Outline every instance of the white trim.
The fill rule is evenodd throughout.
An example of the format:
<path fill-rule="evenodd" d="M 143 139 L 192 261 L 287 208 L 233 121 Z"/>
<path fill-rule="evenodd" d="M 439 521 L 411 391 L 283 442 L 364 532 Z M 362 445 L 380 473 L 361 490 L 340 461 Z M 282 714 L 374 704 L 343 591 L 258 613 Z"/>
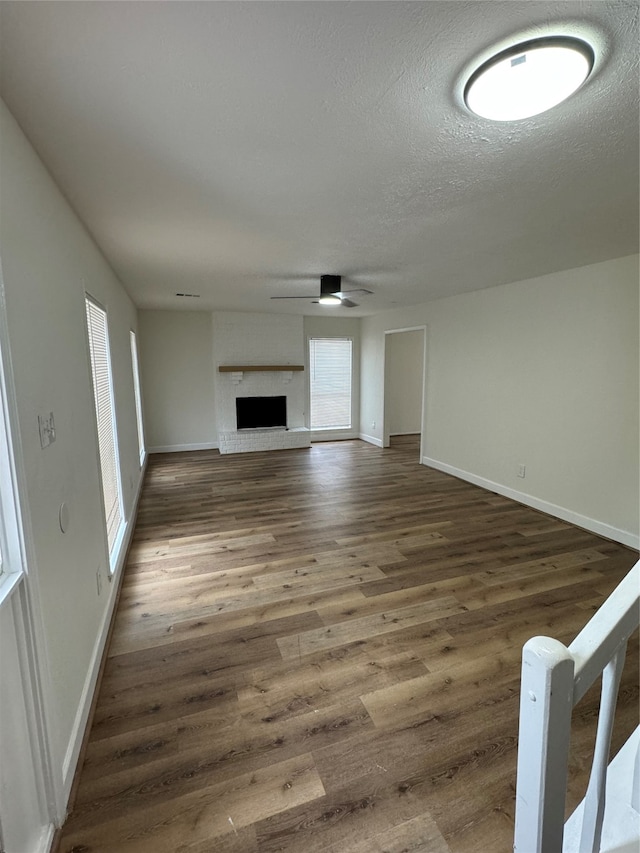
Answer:
<path fill-rule="evenodd" d="M 32 694 L 25 696 L 25 702 L 31 703 L 36 729 L 30 733 L 38 743 L 33 756 L 40 756 L 36 771 L 37 783 L 44 798 L 48 818 L 55 826 L 61 823 L 64 811 L 60 788 L 59 751 L 52 733 L 55 729 L 56 711 L 52 696 L 52 678 L 41 606 L 37 563 L 34 552 L 31 514 L 28 501 L 23 449 L 19 427 L 5 298 L 3 271 L 0 263 L 0 392 L 3 396 L 5 422 L 3 435 L 9 455 L 14 496 L 13 505 L 16 541 L 19 553 L 19 575 L 24 584 L 11 582 L 11 595 L 6 599 L 21 606 L 20 619 L 25 632 L 20 646 L 25 655 L 25 664 L 31 683 Z"/>
<path fill-rule="evenodd" d="M 0 609 L 11 601 L 12 595 L 15 589 L 25 577 L 24 573 L 20 571 L 3 574 L 0 580 Z"/>
<path fill-rule="evenodd" d="M 374 445 L 381 448 L 383 447 L 383 443 L 381 439 L 362 433 L 358 434 L 358 438 L 366 442 Z"/>
<path fill-rule="evenodd" d="M 422 374 L 422 392 L 420 412 L 421 419 L 420 430 L 420 453 L 421 457 L 425 447 L 425 406 L 427 395 L 427 357 L 428 335 L 428 326 L 424 324 L 418 326 L 384 330 L 383 347 L 383 357 L 382 380 L 383 385 L 382 404 L 382 436 L 381 447 L 389 447 L 391 434 L 387 432 L 388 415 L 387 410 L 386 388 L 387 374 L 387 336 L 398 333 L 419 331 L 423 332 L 423 351 Z M 397 436 L 401 433 L 393 433 Z"/>
<path fill-rule="evenodd" d="M 0 267 L 0 504 L 3 508 L 0 512 L 0 603 L 9 598 L 18 581 L 22 578 L 25 572 L 25 552 L 23 547 L 17 465 L 15 452 L 17 429 L 13 415 L 17 411 L 9 346 L 3 275 Z"/>
<path fill-rule="evenodd" d="M 391 329 L 384 330 L 384 334 L 386 335 L 405 332 L 417 331 L 426 330 L 426 325 L 418 325 L 420 326 L 407 327 Z"/>
<path fill-rule="evenodd" d="M 33 853 L 50 853 L 53 844 L 56 828 L 54 824 L 50 822 L 43 830 L 35 848 Z"/>
<path fill-rule="evenodd" d="M 576 637 L 569 646 L 569 650 L 575 661 L 573 703 L 574 707 L 613 659 L 638 626 L 639 619 L 638 610 L 640 595 L 640 561 L 638 561 Z M 598 717 L 603 714 L 602 701 Z"/>
<path fill-rule="evenodd" d="M 630 531 L 626 531 L 539 498 L 527 494 L 431 458 L 423 456 L 421 460 L 422 464 L 447 473 L 493 492 L 497 493 L 601 536 L 618 542 L 636 550 L 640 548 L 640 536 Z"/>
<path fill-rule="evenodd" d="M 25 647 L 31 673 L 41 760 L 49 816 L 56 825 L 61 825 L 65 815 L 65 804 L 61 789 L 60 749 L 52 733 L 55 728 L 57 710 L 53 698 L 52 680 L 48 646 L 43 622 L 37 562 L 33 550 L 33 537 L 30 511 L 25 501 L 20 512 L 22 523 L 21 534 L 25 556 L 24 593 L 22 600 L 23 609 L 22 613 L 23 623 L 28 630 Z M 16 458 L 19 492 L 26 493 L 24 470 L 22 466 L 23 456 L 21 452 Z"/>
<path fill-rule="evenodd" d="M 406 431 L 389 433 L 389 437 L 403 436 L 408 435 L 420 435 L 420 430 L 414 430 L 408 430 Z"/>
<path fill-rule="evenodd" d="M 183 444 L 170 445 L 154 446 L 147 447 L 147 454 L 180 452 L 204 450 L 219 449 L 219 445 L 218 442 L 207 442 L 203 443 Z"/>
<path fill-rule="evenodd" d="M 36 783 L 41 800 L 43 823 L 35 851 L 50 849 L 42 845 L 51 843 L 56 827 L 56 821 L 60 819 L 58 797 L 53 789 L 54 785 L 53 776 L 46 762 L 49 754 L 48 741 L 49 736 L 44 715 L 42 686 L 38 671 L 37 650 L 35 644 L 35 635 L 27 586 L 29 578 L 25 575 L 12 600 L 12 606 L 22 684 L 22 695 L 24 699 L 30 743 L 33 756 L 42 755 L 43 778 L 41 782 L 36 770 Z"/>
<path fill-rule="evenodd" d="M 139 363 L 136 331 L 130 328 L 129 331 L 132 372 L 138 441 L 139 453 L 139 462 L 141 466 L 144 462 L 146 451 L 146 445 L 144 431 L 144 421 L 142 407 L 142 395 L 140 381 Z"/>
<path fill-rule="evenodd" d="M 116 603 L 119 583 L 110 585 L 109 599 L 95 643 L 82 693 L 62 767 L 62 778 L 64 802 L 68 803 L 80 753 L 83 742 L 107 639 Z M 138 507 L 143 485 L 145 468 L 142 468 L 131 514 L 124 527 L 124 534 L 113 573 L 113 577 L 121 574 L 135 526 Z"/>

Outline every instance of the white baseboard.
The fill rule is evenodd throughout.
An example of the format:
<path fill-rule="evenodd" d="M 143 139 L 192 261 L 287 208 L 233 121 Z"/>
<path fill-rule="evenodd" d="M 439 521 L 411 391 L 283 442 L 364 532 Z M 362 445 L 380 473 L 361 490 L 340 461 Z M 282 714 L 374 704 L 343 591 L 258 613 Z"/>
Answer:
<path fill-rule="evenodd" d="M 535 497 L 431 458 L 424 456 L 421 461 L 424 465 L 434 468 L 476 485 L 514 500 L 555 517 L 637 550 L 640 546 L 640 536 L 631 532 L 620 529 L 544 500 Z"/>
<path fill-rule="evenodd" d="M 107 604 L 93 650 L 87 675 L 63 763 L 62 777 L 64 804 L 68 802 L 92 704 L 105 646 L 112 619 L 126 556 L 136 523 L 137 513 L 146 467 L 146 460 L 141 470 L 134 502 L 130 516 L 126 524 L 118 559 L 109 586 L 109 600 Z"/>
<path fill-rule="evenodd" d="M 399 432 L 394 432 L 390 433 L 390 437 L 400 436 L 413 435 L 420 435 L 420 429 L 411 430 Z"/>
<path fill-rule="evenodd" d="M 372 444 L 376 446 L 382 448 L 383 446 L 383 440 L 363 433 L 360 433 L 357 437 L 364 441 Z"/>
<path fill-rule="evenodd" d="M 148 447 L 148 454 L 181 452 L 217 449 L 219 448 L 218 442 L 208 442 L 206 443 L 182 444 Z"/>
<path fill-rule="evenodd" d="M 53 823 L 51 823 L 44 827 L 40 837 L 38 840 L 37 845 L 33 853 L 50 853 L 55 835 L 56 829 Z"/>

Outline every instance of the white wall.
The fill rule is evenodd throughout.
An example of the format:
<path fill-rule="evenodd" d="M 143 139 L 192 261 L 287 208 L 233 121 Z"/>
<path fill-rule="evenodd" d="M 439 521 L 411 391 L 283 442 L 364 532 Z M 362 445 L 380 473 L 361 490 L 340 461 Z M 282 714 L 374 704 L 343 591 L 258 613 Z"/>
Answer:
<path fill-rule="evenodd" d="M 420 433 L 421 428 L 423 384 L 424 344 L 424 330 L 411 330 L 385 334 L 385 426 L 388 436 Z"/>
<path fill-rule="evenodd" d="M 427 323 L 426 430 L 425 461 L 508 493 L 629 544 L 637 543 L 639 521 L 638 396 L 638 256 L 633 256 L 394 311 L 362 320 L 362 429 L 381 439 L 383 348 L 384 330 Z M 526 465 L 526 479 L 516 477 L 519 464 Z"/>
<path fill-rule="evenodd" d="M 287 399 L 288 426 L 308 426 L 308 340 L 310 336 L 351 337 L 354 343 L 353 428 L 349 437 L 358 436 L 359 417 L 360 323 L 359 318 L 331 317 L 315 318 L 285 315 L 232 312 L 189 312 L 142 310 L 139 314 L 139 356 L 148 445 L 150 450 L 175 450 L 218 447 L 218 430 L 235 430 L 235 397 L 242 396 L 284 395 Z M 284 374 L 273 372 L 246 372 L 238 385 L 234 384 L 229 374 L 219 373 L 218 366 L 230 364 L 305 364 L 305 372 L 294 372 L 289 382 L 285 381 Z M 332 438 L 333 434 L 314 434 L 314 438 Z"/>
<path fill-rule="evenodd" d="M 102 509 L 95 416 L 87 342 L 84 297 L 87 290 L 107 309 L 110 338 L 125 517 L 130 522 L 141 480 L 129 338 L 129 330 L 137 328 L 135 307 L 4 106 L 0 104 L 2 194 L 0 201 L 0 239 L 10 351 L 15 388 L 22 459 L 24 508 L 30 528 L 28 581 L 33 601 L 39 600 L 38 624 L 43 628 L 40 655 L 49 707 L 55 782 L 69 792 L 116 585 L 108 582 L 109 565 Z M 53 411 L 57 438 L 48 448 L 40 449 L 37 414 Z M 57 518 L 62 501 L 68 505 L 71 525 L 63 535 Z M 98 595 L 97 572 L 102 577 L 102 592 Z"/>
<path fill-rule="evenodd" d="M 142 392 L 146 422 L 146 439 L 149 450 L 184 450 L 217 446 L 217 430 L 214 402 L 214 378 L 212 354 L 212 318 L 209 312 L 146 310 L 139 312 L 139 356 Z"/>

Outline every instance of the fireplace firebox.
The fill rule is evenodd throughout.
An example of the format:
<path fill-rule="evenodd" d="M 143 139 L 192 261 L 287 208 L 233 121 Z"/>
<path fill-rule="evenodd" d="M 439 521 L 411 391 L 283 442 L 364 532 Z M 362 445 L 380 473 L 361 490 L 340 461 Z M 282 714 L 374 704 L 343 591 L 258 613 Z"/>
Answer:
<path fill-rule="evenodd" d="M 280 428 L 287 428 L 286 396 L 249 397 L 236 397 L 236 411 L 237 429 Z"/>

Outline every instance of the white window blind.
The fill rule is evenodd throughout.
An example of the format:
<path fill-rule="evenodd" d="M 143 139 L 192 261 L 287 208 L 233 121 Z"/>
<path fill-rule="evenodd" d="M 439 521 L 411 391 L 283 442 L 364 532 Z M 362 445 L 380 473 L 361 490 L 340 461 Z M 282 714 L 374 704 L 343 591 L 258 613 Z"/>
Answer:
<path fill-rule="evenodd" d="M 348 339 L 327 338 L 325 339 L 310 339 L 310 426 L 312 430 L 343 429 L 351 427 L 352 354 L 352 341 Z"/>
<path fill-rule="evenodd" d="M 109 551 L 111 554 L 123 521 L 121 503 L 116 433 L 106 312 L 87 296 L 86 301 L 87 321 L 96 414 L 104 506 Z"/>
<path fill-rule="evenodd" d="M 141 396 L 138 360 L 136 334 L 132 329 L 130 335 L 131 353 L 134 389 L 136 412 L 138 442 L 140 463 L 143 463 L 145 452 Z"/>

